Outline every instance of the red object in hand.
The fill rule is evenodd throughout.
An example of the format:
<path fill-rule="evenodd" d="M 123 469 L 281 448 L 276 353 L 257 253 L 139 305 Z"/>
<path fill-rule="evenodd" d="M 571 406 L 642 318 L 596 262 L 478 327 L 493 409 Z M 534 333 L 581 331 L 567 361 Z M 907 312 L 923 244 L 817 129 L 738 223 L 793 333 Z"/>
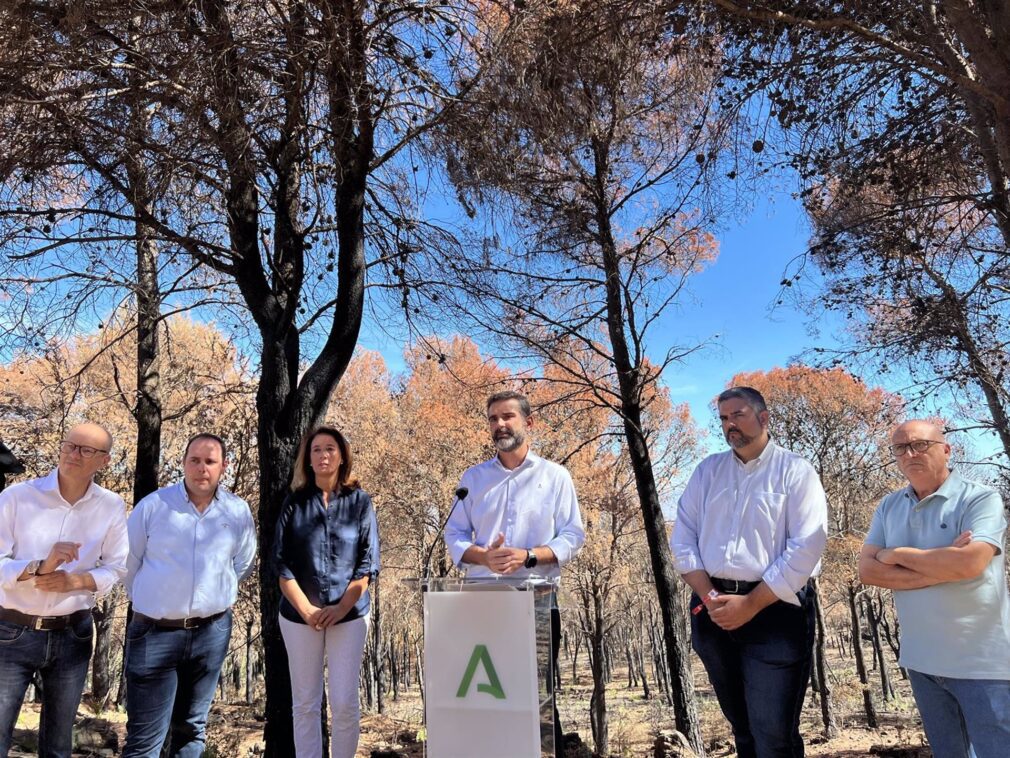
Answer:
<path fill-rule="evenodd" d="M 692 610 L 692 615 L 698 615 L 707 605 L 710 601 L 720 596 L 719 593 L 713 588 L 705 597 L 701 598 L 701 603 Z"/>

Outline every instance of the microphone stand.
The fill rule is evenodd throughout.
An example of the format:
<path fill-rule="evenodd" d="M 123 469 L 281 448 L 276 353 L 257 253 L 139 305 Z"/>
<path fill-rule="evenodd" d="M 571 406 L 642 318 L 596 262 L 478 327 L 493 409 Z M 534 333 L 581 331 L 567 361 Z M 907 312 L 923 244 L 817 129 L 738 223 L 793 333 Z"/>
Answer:
<path fill-rule="evenodd" d="M 426 582 L 429 578 L 431 573 L 431 567 L 430 562 L 434 549 L 443 533 L 453 513 L 456 506 L 467 497 L 469 490 L 465 487 L 459 487 L 454 492 L 455 498 L 449 512 L 439 528 L 426 556 L 424 566 L 424 571 L 422 577 L 422 582 Z"/>

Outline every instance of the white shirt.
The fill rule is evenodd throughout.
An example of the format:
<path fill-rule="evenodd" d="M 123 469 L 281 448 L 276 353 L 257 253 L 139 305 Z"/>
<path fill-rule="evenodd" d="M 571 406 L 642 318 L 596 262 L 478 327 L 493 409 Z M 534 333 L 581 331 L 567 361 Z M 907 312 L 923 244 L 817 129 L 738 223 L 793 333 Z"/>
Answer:
<path fill-rule="evenodd" d="M 796 594 L 818 570 L 827 537 L 827 507 L 825 493 L 814 468 L 802 458 L 770 441 L 759 457 L 745 464 L 730 450 L 707 457 L 695 469 L 680 499 L 671 544 L 677 570 L 682 574 L 702 569 L 714 577 L 744 581 L 764 581 L 781 601 L 799 605 Z"/>
<path fill-rule="evenodd" d="M 100 595 L 108 592 L 125 574 L 128 549 L 124 500 L 120 496 L 92 482 L 82 498 L 72 505 L 63 498 L 59 490 L 57 469 L 47 476 L 16 484 L 0 493 L 0 607 L 16 610 L 29 615 L 60 616 L 91 608 L 95 601 L 95 593 L 85 590 L 70 592 L 51 592 L 35 589 L 34 580 L 17 581 L 30 561 L 46 559 L 54 544 L 61 541 L 80 543 L 78 560 L 61 565 L 58 570 L 90 573 Z"/>
<path fill-rule="evenodd" d="M 445 539 L 452 561 L 471 577 L 496 576 L 491 570 L 481 565 L 462 564 L 463 553 L 472 545 L 489 546 L 501 532 L 505 537 L 504 545 L 517 548 L 550 547 L 557 559 L 557 564 L 539 565 L 531 569 L 520 568 L 508 576 L 520 578 L 532 575 L 557 578 L 563 565 L 574 557 L 586 540 L 575 490 L 570 474 L 564 467 L 529 452 L 521 465 L 511 470 L 503 466 L 497 457 L 467 469 L 460 480 L 460 486 L 469 489 L 467 497 L 456 505 L 446 526 Z"/>
<path fill-rule="evenodd" d="M 236 601 L 238 584 L 251 573 L 255 559 L 256 535 L 252 515 L 246 502 L 221 487 L 202 514 L 189 499 L 184 483 L 180 482 L 152 493 L 139 502 L 128 518 L 129 554 L 125 584 L 136 611 L 154 618 L 177 619 L 191 617 L 207 617 L 226 610 Z"/>

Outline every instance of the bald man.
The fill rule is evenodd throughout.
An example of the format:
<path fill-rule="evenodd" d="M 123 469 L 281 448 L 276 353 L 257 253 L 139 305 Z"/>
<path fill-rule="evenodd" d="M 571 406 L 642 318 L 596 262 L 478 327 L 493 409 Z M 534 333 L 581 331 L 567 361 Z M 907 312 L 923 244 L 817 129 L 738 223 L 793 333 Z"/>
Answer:
<path fill-rule="evenodd" d="M 92 650 L 93 625 L 91 611 L 97 595 L 109 591 L 125 574 L 129 547 L 123 498 L 93 483 L 95 474 L 109 463 L 112 438 L 105 428 L 87 422 L 72 428 L 60 445 L 59 465 L 48 476 L 17 484 L 0 493 L 0 758 L 5 758 L 10 750 L 13 730 L 28 685 L 37 672 L 43 685 L 39 733 L 39 755 L 45 758 L 71 756 L 73 720 L 82 694 Z"/>
<path fill-rule="evenodd" d="M 861 582 L 893 590 L 901 629 L 900 665 L 907 669 L 914 695 L 933 754 L 945 758 L 995 758 L 1005 756 L 1010 739 L 1010 602 L 1005 581 L 1003 547 L 1007 523 L 1001 498 L 994 489 L 965 479 L 949 469 L 951 448 L 936 424 L 912 419 L 894 429 L 889 450 L 909 485 L 885 497 L 876 510 L 858 562 Z"/>

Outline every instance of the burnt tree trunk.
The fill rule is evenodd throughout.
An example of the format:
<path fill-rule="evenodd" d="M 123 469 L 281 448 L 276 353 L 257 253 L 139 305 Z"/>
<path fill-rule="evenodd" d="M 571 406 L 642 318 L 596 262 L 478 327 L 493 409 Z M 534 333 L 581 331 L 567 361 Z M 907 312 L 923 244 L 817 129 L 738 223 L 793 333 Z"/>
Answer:
<path fill-rule="evenodd" d="M 98 601 L 92 610 L 95 630 L 95 646 L 92 662 L 92 682 L 91 691 L 97 705 L 103 710 L 107 707 L 113 686 L 113 672 L 111 663 L 112 639 L 111 632 L 114 619 L 114 612 L 118 597 L 118 590 L 107 594 Z"/>
<path fill-rule="evenodd" d="M 621 399 L 620 409 L 629 457 L 634 473 L 637 492 L 642 513 L 663 626 L 666 659 L 670 678 L 670 693 L 676 729 L 683 734 L 698 755 L 703 756 L 705 752 L 694 696 L 685 609 L 679 591 L 677 577 L 643 423 L 642 400 L 645 377 L 642 366 L 633 361 L 627 338 L 629 312 L 635 305 L 625 300 L 622 282 L 621 260 L 614 237 L 603 188 L 609 171 L 606 149 L 594 138 L 594 156 L 598 190 L 596 221 L 599 228 L 603 267 L 606 278 L 606 318 Z"/>
<path fill-rule="evenodd" d="M 372 673 L 374 680 L 376 696 L 376 709 L 379 714 L 384 713 L 383 687 L 383 666 L 380 597 L 379 582 L 377 578 L 371 587 L 372 660 Z"/>
<path fill-rule="evenodd" d="M 883 610 L 878 613 L 871 598 L 867 595 L 865 599 L 866 614 L 871 634 L 871 642 L 875 661 L 878 669 L 882 694 L 885 702 L 890 701 L 894 696 L 894 689 L 890 679 L 887 665 L 884 657 L 881 638 L 879 631 L 880 620 Z"/>
<path fill-rule="evenodd" d="M 834 707 L 828 675 L 825 654 L 825 629 L 823 607 L 820 596 L 819 587 L 819 581 L 815 579 L 815 588 L 814 597 L 815 607 L 816 629 L 814 656 L 814 668 L 819 687 L 821 718 L 825 737 L 829 739 L 838 734 L 838 728 L 834 713 Z"/>
<path fill-rule="evenodd" d="M 254 624 L 254 620 L 250 618 L 245 621 L 245 703 L 250 705 L 253 701 L 253 656 L 252 631 Z"/>
<path fill-rule="evenodd" d="M 863 652 L 861 636 L 862 632 L 859 617 L 859 593 L 854 584 L 849 584 L 848 589 L 848 600 L 852 630 L 852 647 L 856 668 L 862 691 L 864 709 L 868 727 L 876 729 L 879 724 L 868 679 L 868 675 Z"/>
<path fill-rule="evenodd" d="M 591 606 L 589 610 L 590 630 L 591 661 L 593 682 L 593 688 L 590 700 L 590 722 L 596 755 L 609 755 L 609 731 L 606 694 L 606 667 L 605 636 L 602 589 L 594 582 L 590 592 Z"/>
<path fill-rule="evenodd" d="M 313 361 L 302 355 L 298 314 L 305 278 L 307 238 L 301 192 L 306 147 L 304 137 L 309 59 L 305 7 L 292 3 L 285 32 L 286 74 L 278 89 L 285 116 L 266 155 L 273 173 L 268 203 L 272 212 L 272 241 L 266 250 L 260 248 L 260 235 L 271 234 L 260 222 L 262 182 L 258 182 L 257 145 L 249 126 L 241 52 L 235 43 L 227 0 L 206 0 L 198 5 L 208 20 L 205 35 L 219 146 L 228 170 L 225 194 L 231 258 L 220 261 L 208 256 L 202 260 L 233 278 L 261 337 L 260 380 L 256 396 L 260 477 L 259 555 L 272 555 L 276 522 L 288 488 L 294 456 L 301 436 L 321 418 L 332 392 L 347 367 L 358 339 L 364 303 L 364 215 L 366 184 L 373 152 L 373 109 L 367 73 L 367 35 L 358 5 L 324 2 L 323 26 L 325 58 L 317 65 L 326 83 L 332 157 L 338 169 L 334 181 L 337 285 L 327 334 Z M 262 561 L 260 575 L 260 604 L 266 685 L 265 724 L 265 758 L 286 758 L 293 754 L 290 684 L 286 653 L 277 620 L 280 596 L 277 578 L 269 561 Z"/>

